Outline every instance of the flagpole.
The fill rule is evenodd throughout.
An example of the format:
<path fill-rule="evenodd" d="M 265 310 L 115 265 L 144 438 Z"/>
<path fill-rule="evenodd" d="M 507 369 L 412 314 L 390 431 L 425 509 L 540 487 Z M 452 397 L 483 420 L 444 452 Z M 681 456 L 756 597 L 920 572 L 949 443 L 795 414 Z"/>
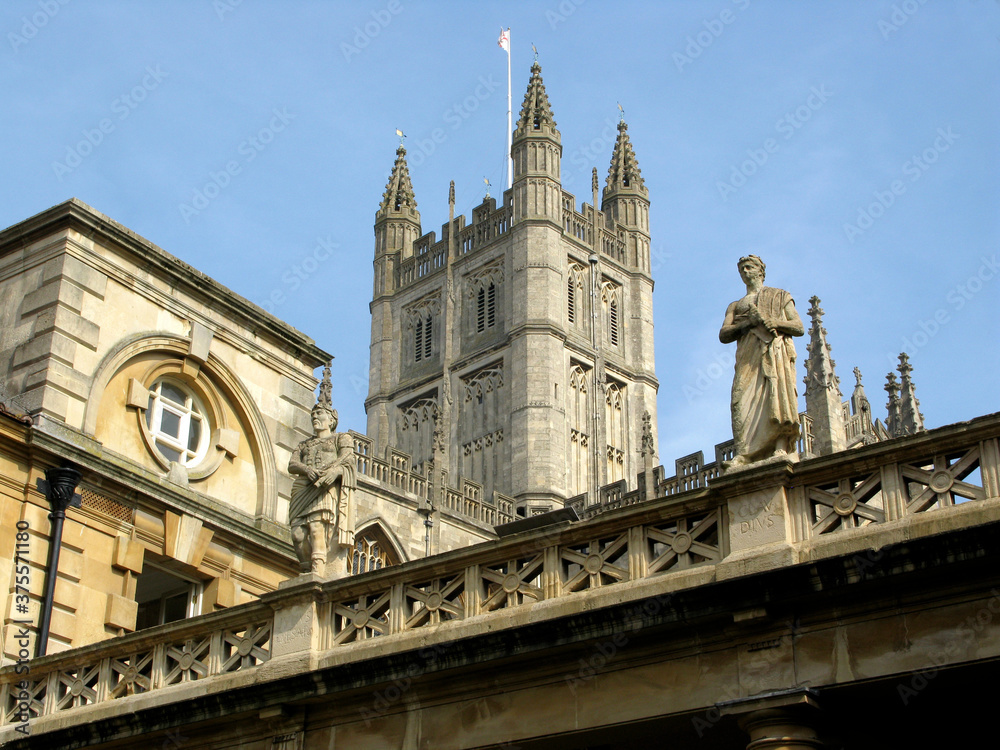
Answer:
<path fill-rule="evenodd" d="M 507 150 L 508 172 L 507 189 L 512 188 L 512 179 L 513 169 L 511 152 L 512 146 L 512 105 L 511 82 L 511 65 L 510 34 L 508 26 L 508 43 L 507 47 L 508 63 L 507 67 L 508 79 L 508 84 L 507 99 L 508 103 L 507 118 Z"/>

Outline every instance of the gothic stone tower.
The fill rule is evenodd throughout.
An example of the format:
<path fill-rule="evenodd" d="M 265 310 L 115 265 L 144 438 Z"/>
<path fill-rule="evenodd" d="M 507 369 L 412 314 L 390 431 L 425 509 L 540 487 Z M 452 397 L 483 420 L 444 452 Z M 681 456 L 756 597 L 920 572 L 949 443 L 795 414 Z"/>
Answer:
<path fill-rule="evenodd" d="M 577 213 L 574 197 L 560 188 L 561 141 L 536 61 L 512 139 L 513 184 L 499 209 L 489 196 L 472 211 L 471 223 L 454 214 L 454 185 L 449 198 L 449 219 L 440 238 L 422 232 L 402 146 L 399 150 L 375 223 L 375 287 L 373 299 L 368 431 L 379 451 L 394 449 L 409 454 L 417 465 L 430 459 L 447 469 L 452 485 L 467 479 L 466 489 L 489 500 L 494 491 L 515 497 L 520 513 L 527 515 L 560 507 L 567 499 L 587 492 L 594 501 L 601 486 L 625 479 L 632 488 L 640 469 L 642 414 L 649 410 L 656 425 L 648 195 L 623 121 L 619 126 L 600 212 L 587 205 Z M 594 170 L 593 202 L 600 196 Z"/>

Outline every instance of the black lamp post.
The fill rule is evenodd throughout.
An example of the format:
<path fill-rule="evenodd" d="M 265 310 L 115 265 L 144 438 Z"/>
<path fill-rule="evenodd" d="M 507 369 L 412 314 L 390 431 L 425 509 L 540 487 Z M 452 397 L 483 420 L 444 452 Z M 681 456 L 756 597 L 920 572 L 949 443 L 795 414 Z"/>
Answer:
<path fill-rule="evenodd" d="M 81 497 L 74 492 L 82 476 L 79 471 L 69 466 L 45 470 L 46 480 L 38 479 L 38 487 L 46 496 L 50 504 L 49 518 L 51 522 L 48 561 L 46 572 L 46 582 L 42 605 L 41 618 L 36 646 L 36 656 L 44 656 L 46 652 L 57 574 L 65 512 L 68 507 L 80 507 Z"/>

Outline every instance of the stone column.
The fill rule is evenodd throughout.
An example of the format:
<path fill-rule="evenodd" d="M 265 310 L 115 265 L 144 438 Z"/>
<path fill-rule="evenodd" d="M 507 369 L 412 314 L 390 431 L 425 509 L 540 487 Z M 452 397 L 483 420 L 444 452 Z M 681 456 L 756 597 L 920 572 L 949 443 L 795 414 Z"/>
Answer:
<path fill-rule="evenodd" d="M 806 750 L 824 747 L 808 714 L 816 711 L 808 707 L 790 708 L 755 710 L 741 718 L 739 725 L 750 736 L 750 741 L 747 745 L 747 750 Z"/>
<path fill-rule="evenodd" d="M 753 697 L 743 698 L 718 705 L 721 715 L 735 717 L 740 728 L 750 736 L 747 750 L 812 750 L 825 747 L 816 729 L 820 714 L 817 694 L 809 689 L 797 688 Z"/>

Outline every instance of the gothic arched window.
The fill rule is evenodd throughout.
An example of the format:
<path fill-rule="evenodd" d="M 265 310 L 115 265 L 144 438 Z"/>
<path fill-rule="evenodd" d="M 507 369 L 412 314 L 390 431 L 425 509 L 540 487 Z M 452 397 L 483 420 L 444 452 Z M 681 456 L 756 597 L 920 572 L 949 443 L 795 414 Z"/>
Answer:
<path fill-rule="evenodd" d="M 618 320 L 619 316 L 617 299 L 612 298 L 609 303 L 609 337 L 611 345 L 617 347 L 619 343 L 619 325 Z"/>
<path fill-rule="evenodd" d="M 424 323 L 424 358 L 428 360 L 431 356 L 432 350 L 432 317 L 428 313 Z"/>
<path fill-rule="evenodd" d="M 584 310 L 583 278 L 584 271 L 583 267 L 576 263 L 570 262 L 567 277 L 567 322 L 572 326 L 583 324 Z"/>
<path fill-rule="evenodd" d="M 606 339 L 609 345 L 616 348 L 620 345 L 621 337 L 621 287 L 614 282 L 606 281 L 602 286 L 602 301 L 604 308 Z"/>
<path fill-rule="evenodd" d="M 440 313 L 440 292 L 435 292 L 406 307 L 403 311 L 403 321 L 405 328 L 402 356 L 406 363 L 412 364 L 431 359 L 434 355 L 434 320 Z"/>
<path fill-rule="evenodd" d="M 589 402 L 589 373 L 578 365 L 573 365 L 570 370 L 569 385 L 569 399 L 567 413 L 570 430 L 570 481 L 572 495 L 588 491 L 590 487 L 590 439 L 591 410 Z"/>
<path fill-rule="evenodd" d="M 389 541 L 383 529 L 376 523 L 358 532 L 355 536 L 355 544 L 351 560 L 351 573 L 355 575 L 380 569 L 399 564 L 401 561 Z"/>
<path fill-rule="evenodd" d="M 503 277 L 502 265 L 495 263 L 484 269 L 477 272 L 470 276 L 467 282 L 469 304 L 468 311 L 469 321 L 467 330 L 480 334 L 488 331 L 500 325 L 502 321 L 499 307 Z"/>
<path fill-rule="evenodd" d="M 609 482 L 625 479 L 625 459 L 627 447 L 627 433 L 625 415 L 625 408 L 624 387 L 609 381 L 605 393 L 605 415 L 607 451 L 607 477 Z"/>
<path fill-rule="evenodd" d="M 491 281 L 487 287 L 480 287 L 477 293 L 476 326 L 476 330 L 480 333 L 495 326 L 496 320 L 496 285 Z"/>

